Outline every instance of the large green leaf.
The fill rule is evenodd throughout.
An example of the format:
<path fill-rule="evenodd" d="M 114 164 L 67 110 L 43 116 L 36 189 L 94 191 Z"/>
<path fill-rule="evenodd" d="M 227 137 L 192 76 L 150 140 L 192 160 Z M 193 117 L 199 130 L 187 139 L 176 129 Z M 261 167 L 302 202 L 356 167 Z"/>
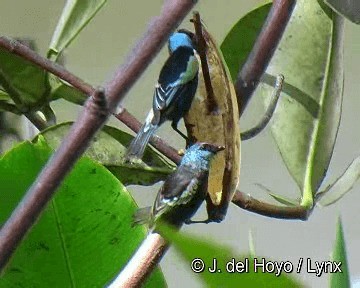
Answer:
<path fill-rule="evenodd" d="M 45 71 L 37 66 L 32 64 L 26 60 L 4 49 L 0 48 L 0 84 L 20 109 L 25 111 L 35 107 L 40 107 L 45 103 L 48 96 L 49 86 Z"/>
<path fill-rule="evenodd" d="M 124 162 L 123 158 L 126 150 L 132 138 L 129 134 L 115 128 L 106 125 L 95 137 L 90 146 L 87 150 L 84 155 L 89 157 L 99 162 L 109 169 L 124 185 L 136 184 L 143 185 L 151 185 L 161 180 L 163 180 L 173 171 L 173 167 L 168 164 L 160 155 L 150 148 L 147 148 L 142 162 L 134 164 Z M 62 140 L 68 133 L 72 123 L 68 122 L 51 127 L 41 133 L 45 138 L 48 144 L 54 149 L 58 147 Z"/>
<path fill-rule="evenodd" d="M 125 264 L 145 236 L 146 232 L 142 227 L 131 228 L 132 215 L 136 209 L 136 205 L 124 186 L 104 168 L 90 159 L 82 158 L 76 165 L 71 174 L 67 177 L 46 209 L 39 220 L 16 251 L 5 272 L 0 279 L 0 287 L 101 287 L 110 282 Z M 5 221 L 24 194 L 52 152 L 43 139 L 39 138 L 38 142 L 34 144 L 27 142 L 22 143 L 3 156 L 0 160 L 0 226 Z M 150 287 L 164 287 L 164 281 L 160 272 L 156 271 L 153 275 Z"/>
<path fill-rule="evenodd" d="M 254 258 L 249 255 L 243 255 L 239 256 L 228 248 L 212 242 L 197 238 L 193 236 L 182 233 L 173 232 L 168 227 L 161 227 L 162 234 L 169 239 L 185 261 L 184 262 L 190 273 L 197 274 L 195 277 L 199 277 L 203 280 L 207 287 L 250 287 L 304 287 L 298 281 L 294 280 L 292 276 L 282 271 L 275 277 L 276 272 L 271 273 L 265 270 L 263 271 L 259 264 L 255 270 L 254 261 L 258 263 L 273 262 L 267 265 L 270 267 L 274 262 L 267 258 L 259 257 Z M 213 269 L 214 265 L 215 260 L 217 268 L 213 274 L 208 271 Z M 231 271 L 237 267 L 243 271 L 237 270 Z M 191 269 L 197 269 L 197 273 Z"/>
<path fill-rule="evenodd" d="M 48 56 L 51 60 L 56 60 L 59 55 L 74 39 L 89 22 L 103 6 L 106 2 L 106 0 L 67 0 L 67 1 L 54 33 L 49 47 Z"/>
<path fill-rule="evenodd" d="M 341 272 L 337 271 L 333 271 L 336 273 L 330 273 L 330 287 L 333 288 L 339 288 L 337 287 L 346 288 L 351 287 L 350 282 L 349 271 L 347 261 L 345 241 L 341 219 L 339 216 L 337 226 L 336 241 L 334 247 L 332 255 L 332 260 L 335 264 L 341 262 L 341 267 L 340 265 Z"/>
<path fill-rule="evenodd" d="M 272 133 L 286 166 L 302 192 L 302 205 L 308 207 L 313 206 L 313 198 L 325 175 L 331 158 L 340 120 L 343 86 L 343 20 L 324 5 L 320 6 L 317 0 L 299 0 L 277 50 L 263 78 L 263 83 L 259 85 L 255 97 L 261 96 L 264 100 L 264 106 L 268 106 L 276 75 L 282 74 L 286 77 L 282 95 L 280 99 L 271 125 Z M 262 8 L 258 8 L 257 12 L 263 14 Z"/>
<path fill-rule="evenodd" d="M 262 27 L 270 9 L 272 4 L 268 3 L 250 12 L 238 21 L 232 28 L 226 36 L 224 40 L 221 45 L 221 50 L 230 72 L 233 81 L 237 78 L 238 72 L 245 62 L 249 54 L 252 49 L 256 39 Z"/>
<path fill-rule="evenodd" d="M 357 24 L 360 24 L 360 1 L 356 0 L 345 0 L 347 1 L 341 0 L 325 0 L 325 4 L 326 2 L 330 7 L 349 20 Z"/>

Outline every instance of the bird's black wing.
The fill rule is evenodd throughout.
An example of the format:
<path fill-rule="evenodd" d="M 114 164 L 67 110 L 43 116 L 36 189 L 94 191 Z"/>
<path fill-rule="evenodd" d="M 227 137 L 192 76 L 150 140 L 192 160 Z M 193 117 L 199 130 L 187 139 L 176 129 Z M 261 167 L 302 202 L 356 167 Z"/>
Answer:
<path fill-rule="evenodd" d="M 208 172 L 196 172 L 192 171 L 189 167 L 183 166 L 179 166 L 177 170 L 171 175 L 167 178 L 157 195 L 152 211 L 153 215 L 157 217 L 165 213 L 173 207 L 176 206 L 185 204 L 191 200 L 198 189 L 198 187 L 206 176 Z"/>
<path fill-rule="evenodd" d="M 186 89 L 186 83 L 177 83 L 185 74 L 187 70 L 190 58 L 195 57 L 193 49 L 186 47 L 178 47 L 170 56 L 165 63 L 160 73 L 158 81 L 156 85 L 153 100 L 153 109 L 156 119 L 160 120 L 160 113 L 165 113 L 166 110 L 171 110 L 172 104 Z M 194 77 L 197 75 L 195 73 Z"/>

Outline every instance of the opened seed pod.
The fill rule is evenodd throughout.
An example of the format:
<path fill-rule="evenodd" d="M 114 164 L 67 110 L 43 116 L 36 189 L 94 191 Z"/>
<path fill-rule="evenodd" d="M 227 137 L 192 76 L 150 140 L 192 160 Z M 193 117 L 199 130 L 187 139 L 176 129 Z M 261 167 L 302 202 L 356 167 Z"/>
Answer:
<path fill-rule="evenodd" d="M 239 181 L 240 165 L 240 141 L 239 114 L 235 90 L 228 70 L 224 61 L 221 53 L 212 37 L 202 24 L 202 33 L 206 48 L 207 66 L 208 64 L 213 95 L 209 95 L 205 85 L 202 69 L 199 72 L 199 84 L 198 89 L 190 110 L 184 118 L 186 128 L 191 142 L 207 142 L 226 146 L 225 150 L 217 154 L 214 159 L 209 173 L 207 207 L 209 219 L 219 222 L 224 219 L 229 204 L 234 194 Z"/>

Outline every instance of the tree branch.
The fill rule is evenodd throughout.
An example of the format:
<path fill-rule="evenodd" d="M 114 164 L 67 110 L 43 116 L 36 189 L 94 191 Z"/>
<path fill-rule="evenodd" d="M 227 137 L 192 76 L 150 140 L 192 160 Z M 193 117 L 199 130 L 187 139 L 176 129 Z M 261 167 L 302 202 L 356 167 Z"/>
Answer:
<path fill-rule="evenodd" d="M 139 287 L 143 284 L 145 280 L 152 272 L 156 268 L 162 257 L 167 250 L 168 244 L 164 238 L 160 234 L 154 233 L 150 233 L 147 237 L 142 243 L 139 248 L 124 268 L 112 283 L 107 288 L 120 288 Z"/>
<path fill-rule="evenodd" d="M 284 31 L 290 18 L 291 14 L 296 2 L 295 0 L 274 0 L 270 11 L 259 35 L 247 60 L 239 72 L 238 77 L 235 83 L 235 88 L 237 96 L 240 115 L 243 113 L 250 99 L 269 63 L 280 41 Z"/>
<path fill-rule="evenodd" d="M 112 80 L 105 85 L 106 99 L 102 90 L 96 90 L 92 97 L 88 99 L 83 110 L 58 149 L 50 159 L 17 207 L 0 231 L 0 269 L 3 269 L 22 239 L 35 222 L 67 174 L 86 149 L 95 133 L 101 128 L 118 104 L 141 75 L 164 44 L 171 33 L 189 12 L 196 2 L 189 0 L 167 0 L 164 5 L 160 15 L 152 20 L 147 30 L 125 62 L 117 71 Z"/>
<path fill-rule="evenodd" d="M 232 200 L 233 203 L 239 207 L 248 211 L 256 213 L 265 216 L 282 219 L 293 220 L 307 220 L 313 210 L 308 210 L 301 206 L 294 206 L 294 207 L 274 205 L 263 202 L 255 199 L 249 195 L 237 190 Z"/>

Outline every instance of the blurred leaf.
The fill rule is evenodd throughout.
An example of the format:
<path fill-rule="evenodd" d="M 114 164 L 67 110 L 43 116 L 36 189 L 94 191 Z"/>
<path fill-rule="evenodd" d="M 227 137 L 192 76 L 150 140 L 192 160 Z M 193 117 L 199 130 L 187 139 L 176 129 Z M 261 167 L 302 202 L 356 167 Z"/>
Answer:
<path fill-rule="evenodd" d="M 211 200 L 207 204 L 209 218 L 215 220 L 223 220 L 226 214 L 229 203 L 232 199 L 239 181 L 240 169 L 240 139 L 239 116 L 236 94 L 226 65 L 214 39 L 207 30 L 205 26 L 202 26 L 203 37 L 206 43 L 206 56 L 209 68 L 212 88 L 214 93 L 215 111 L 209 111 L 209 100 L 204 81 L 202 70 L 199 71 L 199 83 L 197 93 L 192 103 L 191 108 L 184 118 L 185 123 L 190 139 L 194 142 L 200 141 L 205 142 L 214 143 L 225 146 L 225 150 L 217 154 L 212 161 L 208 182 L 208 190 Z"/>
<path fill-rule="evenodd" d="M 237 78 L 238 72 L 245 62 L 252 49 L 256 39 L 261 30 L 272 4 L 270 3 L 262 6 L 248 13 L 235 24 L 226 36 L 221 45 L 221 50 L 230 72 L 233 81 Z"/>
<path fill-rule="evenodd" d="M 51 93 L 51 98 L 52 100 L 56 100 L 62 98 L 72 103 L 79 105 L 83 105 L 86 100 L 88 97 L 77 89 L 71 86 L 60 79 L 59 79 L 54 76 L 50 75 L 51 76 L 50 80 L 50 84 L 52 88 Z"/>
<path fill-rule="evenodd" d="M 263 185 L 259 183 L 257 183 L 257 187 L 258 186 L 262 189 L 266 191 L 273 199 L 282 204 L 288 206 L 298 206 L 299 204 L 299 200 L 291 199 L 287 197 L 273 193 L 270 189 Z"/>
<path fill-rule="evenodd" d="M 0 90 L 0 101 L 7 101 L 11 99 L 8 93 L 7 93 L 1 89 Z"/>
<path fill-rule="evenodd" d="M 337 223 L 337 227 L 336 240 L 334 248 L 332 255 L 332 261 L 335 261 L 337 263 L 341 262 L 341 267 L 340 265 L 341 272 L 330 273 L 330 288 L 337 288 L 339 287 L 344 288 L 351 287 L 346 253 L 346 248 L 343 230 L 342 225 L 341 219 L 339 216 Z"/>
<path fill-rule="evenodd" d="M 166 178 L 173 171 L 173 167 L 151 148 L 147 148 L 142 162 L 134 164 L 126 163 L 122 160 L 126 150 L 132 139 L 132 136 L 120 130 L 106 125 L 93 139 L 90 146 L 87 150 L 84 155 L 89 157 L 105 166 L 107 168 L 125 185 L 135 184 L 144 185 L 151 185 Z M 58 147 L 62 140 L 68 133 L 72 123 L 68 122 L 51 127 L 41 133 L 45 138 L 48 144 L 54 149 Z"/>
<path fill-rule="evenodd" d="M 316 202 L 322 206 L 328 206 L 336 202 L 341 199 L 344 195 L 352 189 L 354 185 L 360 177 L 360 157 L 357 157 L 348 167 L 344 173 L 333 183 L 327 187 L 324 191 L 317 193 L 316 197 L 318 202 Z"/>
<path fill-rule="evenodd" d="M 256 256 L 255 243 L 252 231 L 250 228 L 248 237 L 249 245 L 249 253 L 251 258 L 255 258 Z"/>
<path fill-rule="evenodd" d="M 45 71 L 22 58 L 5 50 L 0 48 L 0 83 L 3 88 L 10 96 L 19 109 L 29 109 L 42 106 L 46 101 L 49 90 L 49 86 Z"/>
<path fill-rule="evenodd" d="M 267 72 L 257 90 L 255 97 L 261 96 L 264 100 L 264 106 L 268 107 L 273 84 L 275 80 L 275 75 L 284 74 L 286 81 L 283 86 L 283 91 L 271 123 L 272 134 L 280 151 L 282 157 L 290 173 L 298 185 L 302 193 L 302 206 L 309 208 L 313 206 L 313 196 L 321 184 L 328 168 L 336 138 L 340 119 L 343 88 L 343 20 L 329 9 L 325 12 L 316 0 L 307 1 L 298 0 L 287 27 L 277 50 L 268 67 Z M 263 15 L 262 8 L 256 10 Z"/>
<path fill-rule="evenodd" d="M 360 24 L 360 1 L 356 0 L 325 0 L 326 5 L 327 4 L 334 10 L 349 20 L 357 24 Z"/>
<path fill-rule="evenodd" d="M 67 0 L 67 1 L 54 33 L 49 47 L 48 56 L 51 60 L 55 61 L 59 55 L 74 39 L 96 14 L 103 6 L 106 2 L 106 0 Z"/>
<path fill-rule="evenodd" d="M 146 234 L 145 230 L 139 226 L 135 228 L 131 227 L 132 214 L 136 211 L 136 205 L 126 189 L 115 177 L 100 165 L 90 159 L 82 158 L 77 163 L 71 173 L 65 180 L 39 220 L 16 251 L 0 280 L 0 287 L 102 287 L 114 277 L 126 263 Z M 22 143 L 3 156 L 0 161 L 0 226 L 6 220 L 46 162 L 52 151 L 40 136 L 35 144 L 27 142 Z M 152 275 L 153 285 L 148 287 L 164 287 L 165 283 L 159 270 Z"/>
<path fill-rule="evenodd" d="M 177 233 L 166 227 L 161 226 L 161 233 L 168 239 L 169 239 L 180 254 L 184 260 L 186 266 L 190 273 L 195 274 L 191 269 L 191 264 L 198 268 L 203 264 L 205 265 L 204 270 L 198 273 L 206 287 L 225 287 L 229 288 L 234 287 L 278 287 L 304 287 L 290 275 L 283 272 L 278 276 L 275 276 L 275 273 L 262 273 L 261 269 L 255 272 L 253 258 L 249 255 L 244 255 L 238 256 L 228 248 L 216 243 L 210 241 L 206 241 L 184 233 Z M 240 261 L 244 263 L 244 270 L 247 264 L 247 269 L 240 273 L 236 271 L 232 273 L 226 271 L 227 263 L 232 262 L 236 263 Z M 216 259 L 217 265 L 217 269 L 215 273 L 210 273 L 208 269 L 213 269 L 214 259 Z M 261 262 L 266 258 L 256 257 L 256 261 Z M 230 263 L 227 268 L 232 268 L 235 266 Z M 269 258 L 264 261 L 271 261 Z M 239 268 L 242 265 L 238 264 Z"/>
<path fill-rule="evenodd" d="M 285 197 L 281 195 L 278 195 L 273 193 L 269 193 L 270 196 L 277 201 L 282 204 L 288 206 L 298 206 L 299 203 L 296 200 Z"/>
<path fill-rule="evenodd" d="M 22 114 L 18 108 L 13 104 L 6 101 L 1 101 L 0 99 L 0 111 L 11 112 L 15 114 L 20 115 Z"/>

